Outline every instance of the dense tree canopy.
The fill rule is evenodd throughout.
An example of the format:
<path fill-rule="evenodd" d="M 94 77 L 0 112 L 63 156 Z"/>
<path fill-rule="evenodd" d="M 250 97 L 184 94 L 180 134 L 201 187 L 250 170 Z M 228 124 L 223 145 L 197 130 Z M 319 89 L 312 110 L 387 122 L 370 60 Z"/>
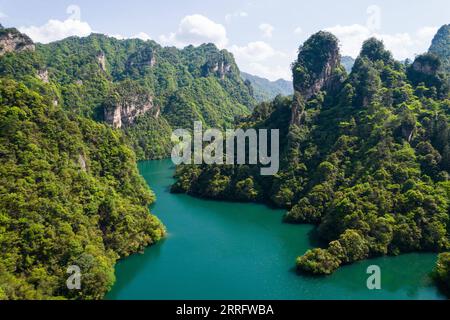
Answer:
<path fill-rule="evenodd" d="M 177 171 L 178 180 L 172 189 L 206 197 L 237 200 L 267 201 L 274 205 L 287 208 L 286 221 L 297 223 L 315 223 L 324 246 L 307 252 L 296 260 L 299 271 L 317 274 L 329 274 L 341 265 L 374 256 L 422 250 L 439 252 L 449 250 L 450 170 L 450 105 L 447 75 L 440 72 L 440 58 L 432 54 L 419 56 L 411 66 L 395 61 L 382 42 L 373 38 L 366 41 L 350 73 L 346 78 L 339 63 L 337 40 L 327 32 L 318 32 L 300 47 L 298 59 L 293 65 L 295 95 L 289 99 L 280 99 L 257 106 L 251 116 L 240 123 L 244 127 L 280 128 L 281 170 L 273 177 L 260 177 L 258 166 L 182 166 Z M 211 189 L 220 183 L 220 188 Z"/>
<path fill-rule="evenodd" d="M 125 133 L 137 153 L 139 159 L 154 159 L 170 155 L 170 129 L 181 127 L 188 129 L 193 127 L 193 121 L 202 121 L 205 126 L 228 127 L 234 123 L 236 117 L 248 115 L 255 103 L 249 87 L 244 82 L 232 55 L 225 50 L 219 50 L 214 44 L 205 44 L 198 47 L 189 46 L 181 50 L 171 47 L 162 47 L 153 41 L 144 41 L 137 39 L 119 40 L 99 34 L 95 34 L 84 38 L 72 37 L 46 45 L 38 44 L 35 51 L 5 54 L 0 60 L 0 75 L 20 79 L 45 75 L 46 80 L 58 87 L 62 104 L 73 112 L 97 120 L 103 120 L 104 109 L 118 106 L 119 101 L 141 94 L 151 95 L 154 106 L 161 112 L 153 113 L 123 127 Z M 142 106 L 136 102 L 137 109 Z"/>
<path fill-rule="evenodd" d="M 164 228 L 155 216 L 149 214 L 148 205 L 154 201 L 154 197 L 137 171 L 134 153 L 125 144 L 123 135 L 104 125 L 82 117 L 66 113 L 61 107 L 54 104 L 53 87 L 34 80 L 27 84 L 0 78 L 0 288 L 0 298 L 13 299 L 77 298 L 90 299 L 101 299 L 114 282 L 114 267 L 115 261 L 159 240 L 164 234 Z M 72 264 L 80 267 L 83 280 L 81 290 L 68 290 L 66 286 L 67 268 Z"/>

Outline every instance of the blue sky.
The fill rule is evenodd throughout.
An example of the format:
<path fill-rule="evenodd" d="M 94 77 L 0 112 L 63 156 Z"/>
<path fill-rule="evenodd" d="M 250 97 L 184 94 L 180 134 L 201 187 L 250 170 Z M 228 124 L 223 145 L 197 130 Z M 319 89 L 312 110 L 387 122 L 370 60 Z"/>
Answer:
<path fill-rule="evenodd" d="M 0 0 L 0 20 L 3 25 L 17 27 L 38 42 L 50 42 L 72 35 L 85 36 L 92 32 L 99 32 L 120 38 L 138 37 L 144 39 L 150 38 L 164 45 L 174 45 L 181 47 L 191 43 L 197 45 L 203 42 L 212 42 L 233 52 L 240 67 L 244 71 L 274 80 L 278 78 L 290 79 L 289 65 L 295 58 L 298 46 L 312 34 L 320 30 L 330 30 L 340 39 L 342 54 L 356 56 L 363 40 L 371 36 L 381 38 L 397 59 L 411 58 L 427 49 L 434 34 L 439 26 L 450 23 L 450 0 L 406 1 L 375 1 L 355 0 L 351 1 L 299 0 L 238 0 L 218 1 L 194 0 L 189 1 L 161 0 L 154 1 L 134 0 L 123 1 L 51 0 Z"/>

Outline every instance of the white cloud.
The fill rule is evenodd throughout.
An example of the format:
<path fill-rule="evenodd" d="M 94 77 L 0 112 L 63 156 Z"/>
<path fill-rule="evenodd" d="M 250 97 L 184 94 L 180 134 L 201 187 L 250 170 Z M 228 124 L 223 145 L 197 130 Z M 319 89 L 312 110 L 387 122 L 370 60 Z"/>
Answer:
<path fill-rule="evenodd" d="M 334 34 L 340 40 L 341 50 L 341 55 L 348 55 L 354 57 L 358 56 L 362 44 L 364 40 L 368 39 L 371 35 L 370 31 L 367 27 L 357 24 L 344 26 L 338 25 L 328 28 L 324 29 Z"/>
<path fill-rule="evenodd" d="M 303 29 L 301 27 L 297 27 L 294 29 L 294 33 L 297 34 L 302 34 L 303 33 Z"/>
<path fill-rule="evenodd" d="M 8 17 L 5 13 L 0 11 L 0 18 L 3 18 L 1 19 L 6 18 Z"/>
<path fill-rule="evenodd" d="M 274 81 L 279 79 L 292 80 L 291 72 L 289 66 L 273 65 L 275 66 L 263 64 L 254 62 L 248 64 L 245 68 L 245 72 L 259 76 Z"/>
<path fill-rule="evenodd" d="M 229 48 L 230 51 L 233 52 L 236 57 L 248 60 L 258 61 L 262 61 L 272 57 L 275 55 L 283 55 L 280 53 L 275 51 L 270 45 L 265 42 L 261 41 L 249 42 L 246 46 L 238 46 L 234 45 Z"/>
<path fill-rule="evenodd" d="M 427 27 L 423 27 L 417 31 L 417 36 L 421 39 L 432 39 L 437 32 L 439 28 L 440 27 L 435 26 L 425 26 Z"/>
<path fill-rule="evenodd" d="M 41 26 L 18 27 L 20 31 L 30 36 L 33 41 L 43 43 L 48 43 L 54 41 L 60 40 L 67 37 L 72 36 L 86 36 L 92 33 L 92 29 L 88 23 L 74 19 L 70 18 L 64 21 L 51 19 L 46 23 Z"/>
<path fill-rule="evenodd" d="M 160 35 L 159 40 L 165 45 L 174 45 L 178 47 L 183 47 L 190 44 L 195 45 L 199 45 L 203 43 L 208 43 L 210 42 L 215 44 L 220 48 L 225 47 L 228 42 L 226 31 L 224 26 L 215 22 L 204 16 L 199 14 L 185 16 L 181 21 L 177 31 L 168 35 Z"/>
<path fill-rule="evenodd" d="M 263 41 L 255 41 L 243 46 L 232 45 L 228 48 L 234 55 L 240 69 L 249 73 L 253 74 L 272 80 L 276 80 L 280 78 L 291 79 L 290 64 L 293 60 L 293 57 L 283 52 L 274 49 L 267 43 Z"/>
<path fill-rule="evenodd" d="M 108 34 L 109 37 L 111 37 L 115 38 L 119 40 L 123 40 L 127 38 L 126 37 L 120 34 Z"/>
<path fill-rule="evenodd" d="M 433 37 L 437 30 L 437 27 L 424 27 L 418 30 L 414 34 L 406 33 L 385 34 L 373 31 L 373 29 L 367 27 L 359 24 L 354 24 L 345 26 L 339 25 L 325 29 L 338 37 L 340 41 L 342 54 L 355 57 L 359 54 L 363 41 L 371 37 L 375 37 L 383 41 L 387 49 L 391 51 L 396 59 L 402 60 L 408 58 L 414 58 L 415 55 L 427 51 Z"/>
<path fill-rule="evenodd" d="M 234 13 L 228 14 L 225 16 L 225 20 L 227 23 L 231 22 L 232 19 L 237 18 L 244 18 L 248 16 L 248 13 L 244 11 L 239 11 Z"/>
<path fill-rule="evenodd" d="M 147 33 L 143 32 L 139 32 L 139 33 L 129 38 L 136 39 L 140 39 L 145 41 L 150 40 L 151 40 L 151 38 Z"/>
<path fill-rule="evenodd" d="M 271 38 L 273 34 L 274 28 L 273 26 L 267 23 L 263 23 L 259 25 L 259 28 L 262 32 L 264 37 L 269 38 Z"/>

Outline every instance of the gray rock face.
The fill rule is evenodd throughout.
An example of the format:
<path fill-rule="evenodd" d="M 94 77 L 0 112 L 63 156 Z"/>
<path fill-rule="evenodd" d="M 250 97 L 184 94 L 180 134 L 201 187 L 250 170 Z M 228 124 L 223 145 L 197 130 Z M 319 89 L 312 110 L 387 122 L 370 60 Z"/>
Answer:
<path fill-rule="evenodd" d="M 203 76 L 208 77 L 206 76 L 213 75 L 223 80 L 226 76 L 232 73 L 232 64 L 227 58 L 225 53 L 224 52 L 220 52 L 216 57 L 212 57 L 210 61 L 206 62 L 204 66 L 203 67 Z"/>
<path fill-rule="evenodd" d="M 106 57 L 104 53 L 102 52 L 100 52 L 98 53 L 96 58 L 101 69 L 106 72 Z"/>
<path fill-rule="evenodd" d="M 46 69 L 42 70 L 39 70 L 38 73 L 38 78 L 42 80 L 45 83 L 49 83 L 49 79 L 48 70 Z"/>
<path fill-rule="evenodd" d="M 115 128 L 121 128 L 133 124 L 138 117 L 147 113 L 151 111 L 155 117 L 158 117 L 160 113 L 159 107 L 156 107 L 153 102 L 153 98 L 149 95 L 134 95 L 126 97 L 120 97 L 114 104 L 105 106 L 104 113 L 104 117 L 106 122 L 111 125 Z"/>
<path fill-rule="evenodd" d="M 21 33 L 15 28 L 10 28 L 6 29 L 4 28 L 0 28 L 0 56 L 10 52 L 32 51 L 35 51 L 35 46 L 32 40 L 26 35 Z"/>
<path fill-rule="evenodd" d="M 328 91 L 333 90 L 340 84 L 343 79 L 343 75 L 338 71 L 341 66 L 341 58 L 339 51 L 338 40 L 331 33 L 320 31 L 309 38 L 301 48 L 296 62 L 293 67 L 293 72 L 295 96 L 295 100 L 292 107 L 291 123 L 300 125 L 302 117 L 304 103 L 321 91 Z"/>
<path fill-rule="evenodd" d="M 309 99 L 320 91 L 325 90 L 331 89 L 334 85 L 336 80 L 333 76 L 333 72 L 340 64 L 340 56 L 337 50 L 332 53 L 327 61 L 325 61 L 322 69 L 320 73 L 312 76 L 313 81 L 310 85 L 306 86 L 302 83 L 298 84 L 298 83 L 294 84 L 294 89 L 301 94 L 305 101 Z"/>

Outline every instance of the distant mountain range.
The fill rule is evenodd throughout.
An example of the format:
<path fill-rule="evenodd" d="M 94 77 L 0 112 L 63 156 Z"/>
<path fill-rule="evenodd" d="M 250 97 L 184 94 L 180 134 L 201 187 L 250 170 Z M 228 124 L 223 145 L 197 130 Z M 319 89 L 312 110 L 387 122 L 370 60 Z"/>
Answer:
<path fill-rule="evenodd" d="M 343 65 L 347 72 L 348 73 L 350 73 L 352 69 L 355 62 L 355 59 L 350 56 L 343 56 L 341 57 L 341 61 L 342 67 Z"/>
<path fill-rule="evenodd" d="M 274 98 L 278 95 L 282 95 L 285 96 L 293 94 L 293 85 L 292 81 L 288 81 L 283 79 L 279 79 L 275 81 L 270 81 L 270 80 L 243 72 L 241 72 L 241 77 L 245 80 L 250 83 L 253 89 L 253 94 L 256 100 L 259 102 L 272 100 Z"/>
<path fill-rule="evenodd" d="M 282 79 L 280 79 L 273 81 L 241 71 L 241 77 L 250 83 L 253 89 L 253 95 L 258 102 L 266 101 L 270 101 L 278 95 L 288 96 L 293 94 L 293 82 Z M 350 56 L 343 56 L 341 59 L 341 63 L 344 67 L 348 73 L 350 73 L 355 61 L 355 59 Z"/>

